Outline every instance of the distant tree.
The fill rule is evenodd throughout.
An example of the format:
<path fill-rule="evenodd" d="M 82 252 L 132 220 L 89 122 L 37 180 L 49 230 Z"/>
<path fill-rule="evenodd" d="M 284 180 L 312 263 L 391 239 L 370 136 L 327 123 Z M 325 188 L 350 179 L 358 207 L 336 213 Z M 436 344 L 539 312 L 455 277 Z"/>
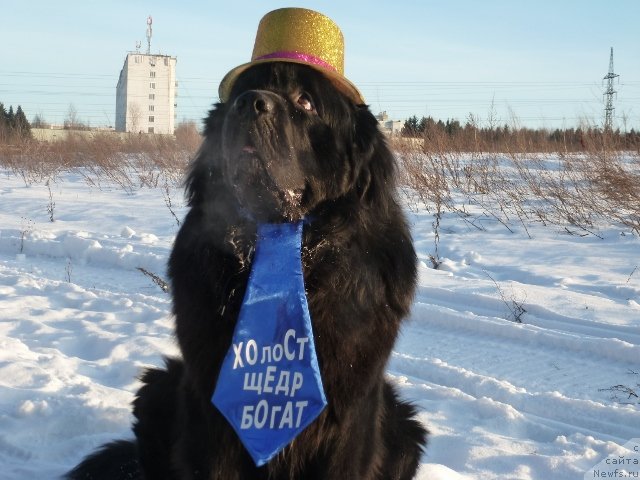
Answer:
<path fill-rule="evenodd" d="M 417 136 L 419 131 L 419 127 L 418 120 L 417 116 L 414 115 L 406 120 L 405 121 L 402 131 L 402 135 L 408 137 Z"/>
<path fill-rule="evenodd" d="M 424 133 L 427 127 L 427 118 L 426 118 L 423 116 L 418 123 L 417 128 L 417 132 L 421 134 Z"/>
<path fill-rule="evenodd" d="M 7 113 L 3 104 L 0 102 L 0 141 L 3 141 L 7 138 L 9 129 Z"/>
<path fill-rule="evenodd" d="M 50 128 L 50 124 L 47 122 L 42 114 L 36 114 L 33 118 L 31 122 L 31 127 L 34 128 Z"/>
<path fill-rule="evenodd" d="M 9 111 L 5 109 L 4 105 L 0 103 L 0 141 L 7 142 L 31 137 L 30 125 L 21 106 L 18 106 L 14 114 L 13 106 L 9 106 Z"/>
<path fill-rule="evenodd" d="M 451 136 L 455 136 L 459 134 L 462 130 L 462 127 L 459 121 L 454 119 L 451 120 L 447 119 L 445 126 L 445 130 L 448 135 Z"/>
<path fill-rule="evenodd" d="M 22 139 L 31 138 L 31 127 L 20 105 L 18 105 L 15 115 L 14 120 L 14 133 L 18 138 Z"/>
<path fill-rule="evenodd" d="M 135 102 L 130 102 L 128 107 L 129 111 L 128 113 L 130 121 L 129 131 L 134 133 L 138 133 L 142 130 L 140 130 L 143 112 L 141 107 L 139 103 Z"/>
<path fill-rule="evenodd" d="M 63 123 L 63 128 L 69 130 L 82 130 L 88 128 L 79 118 L 77 110 L 73 103 L 70 103 L 66 118 Z"/>
<path fill-rule="evenodd" d="M 420 137 L 431 145 L 438 145 L 438 148 L 469 149 L 476 152 L 485 149 L 492 151 L 499 151 L 506 148 L 517 148 L 529 151 L 551 151 L 558 149 L 565 151 L 580 151 L 601 144 L 604 140 L 617 147 L 640 151 L 640 133 L 635 127 L 625 131 L 617 129 L 605 132 L 602 128 L 586 122 L 577 127 L 551 129 L 539 128 L 533 129 L 519 126 L 517 122 L 500 124 L 492 105 L 489 125 L 480 127 L 480 118 L 470 113 L 463 126 L 457 119 L 436 120 L 429 116 L 420 118 L 414 115 L 406 120 L 401 133 L 405 136 Z M 607 137 L 603 138 L 606 132 Z"/>
<path fill-rule="evenodd" d="M 425 119 L 424 120 L 425 129 L 431 129 L 438 128 L 437 122 L 430 116 Z"/>
<path fill-rule="evenodd" d="M 551 134 L 549 137 L 550 140 L 554 142 L 560 142 L 562 139 L 562 132 L 558 129 L 556 128 Z"/>
<path fill-rule="evenodd" d="M 430 140 L 434 140 L 436 137 L 439 130 L 438 125 L 434 119 L 430 115 L 429 117 L 423 118 L 421 122 L 422 126 L 422 131 L 425 137 Z"/>
<path fill-rule="evenodd" d="M 633 127 L 628 134 L 627 132 L 627 134 L 625 140 L 626 140 L 626 144 L 627 148 L 636 149 L 640 152 L 640 132 L 636 131 Z"/>
<path fill-rule="evenodd" d="M 175 127 L 174 133 L 177 143 L 184 148 L 195 151 L 203 139 L 198 129 L 196 122 L 184 120 Z"/>
<path fill-rule="evenodd" d="M 9 130 L 10 131 L 12 132 L 14 128 L 15 115 L 13 110 L 13 106 L 11 105 L 7 114 L 7 122 Z"/>
<path fill-rule="evenodd" d="M 499 119 L 496 112 L 495 105 L 495 95 L 493 95 L 488 114 L 487 121 L 489 131 L 493 132 L 496 128 L 498 124 L 499 120 Z"/>

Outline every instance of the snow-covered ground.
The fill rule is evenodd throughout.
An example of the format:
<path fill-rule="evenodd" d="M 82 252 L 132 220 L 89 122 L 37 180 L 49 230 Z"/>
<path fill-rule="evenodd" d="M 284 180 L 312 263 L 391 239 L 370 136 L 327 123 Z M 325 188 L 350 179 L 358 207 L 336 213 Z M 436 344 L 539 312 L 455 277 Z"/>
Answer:
<path fill-rule="evenodd" d="M 428 268 L 434 250 L 433 215 L 425 211 L 410 211 L 416 247 L 421 258 L 420 283 L 412 315 L 404 328 L 389 365 L 389 376 L 400 386 L 403 396 L 418 404 L 421 418 L 431 431 L 430 444 L 423 457 L 418 479 L 572 479 L 614 477 L 609 472 L 629 470 L 629 478 L 640 478 L 640 396 L 640 239 L 624 229 L 604 224 L 597 233 L 602 237 L 571 235 L 561 227 L 527 225 L 528 233 L 512 224 L 513 233 L 491 218 L 476 219 L 479 230 L 452 213 L 441 219 L 439 253 L 443 262 L 439 270 Z M 25 185 L 20 178 L 0 169 L 0 476 L 6 480 L 55 478 L 104 441 L 130 436 L 130 406 L 141 368 L 161 365 L 161 355 L 176 354 L 169 299 L 138 267 L 165 277 L 165 264 L 178 226 L 165 204 L 162 189 L 141 189 L 128 194 L 115 186 L 90 187 L 79 173 L 64 173 L 50 184 L 55 222 L 49 222 L 49 191 L 44 184 Z M 179 189 L 170 192 L 179 218 L 185 213 Z"/>

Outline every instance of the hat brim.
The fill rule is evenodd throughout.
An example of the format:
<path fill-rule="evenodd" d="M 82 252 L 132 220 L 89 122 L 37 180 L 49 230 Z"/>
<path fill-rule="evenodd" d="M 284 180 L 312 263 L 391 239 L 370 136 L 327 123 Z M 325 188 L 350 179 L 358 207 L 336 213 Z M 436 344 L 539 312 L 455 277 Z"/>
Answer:
<path fill-rule="evenodd" d="M 361 105 L 366 103 L 361 93 L 353 83 L 337 72 L 332 71 L 309 63 L 301 60 L 270 58 L 266 59 L 255 60 L 236 67 L 227 73 L 220 83 L 218 93 L 221 102 L 226 102 L 229 98 L 233 86 L 239 75 L 251 67 L 255 65 L 278 62 L 291 63 L 306 65 L 322 74 L 331 81 L 336 88 L 356 104 Z"/>

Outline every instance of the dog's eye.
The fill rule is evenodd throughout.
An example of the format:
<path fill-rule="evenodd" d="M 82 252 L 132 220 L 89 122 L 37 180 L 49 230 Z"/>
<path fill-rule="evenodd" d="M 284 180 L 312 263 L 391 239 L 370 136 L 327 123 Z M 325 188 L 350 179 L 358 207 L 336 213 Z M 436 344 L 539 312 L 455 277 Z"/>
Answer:
<path fill-rule="evenodd" d="M 315 107 L 313 101 L 311 97 L 308 93 L 304 92 L 302 93 L 301 93 L 297 100 L 298 105 L 300 105 L 304 110 L 312 112 L 315 111 Z"/>

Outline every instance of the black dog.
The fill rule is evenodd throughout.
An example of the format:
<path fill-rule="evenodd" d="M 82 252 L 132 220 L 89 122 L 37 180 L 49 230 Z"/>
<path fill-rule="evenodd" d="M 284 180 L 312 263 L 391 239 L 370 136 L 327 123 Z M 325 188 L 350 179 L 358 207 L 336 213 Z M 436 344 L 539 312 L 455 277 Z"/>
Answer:
<path fill-rule="evenodd" d="M 148 370 L 134 404 L 136 442 L 111 443 L 67 474 L 69 479 L 290 479 L 413 479 L 428 433 L 415 418 L 414 407 L 400 400 L 385 377 L 385 367 L 402 321 L 409 311 L 415 287 L 416 258 L 407 225 L 394 193 L 395 161 L 367 106 L 354 104 L 317 71 L 306 66 L 287 63 L 268 63 L 250 67 L 235 83 L 228 102 L 216 106 L 207 119 L 203 146 L 192 166 L 186 183 L 190 210 L 177 237 L 169 263 L 177 337 L 183 360 L 168 360 L 166 370 Z M 229 348 L 248 278 L 258 222 L 292 221 L 305 218 L 302 255 L 305 283 L 319 362 L 328 405 L 321 415 L 275 458 L 258 469 L 229 424 L 210 401 L 224 355 Z"/>

